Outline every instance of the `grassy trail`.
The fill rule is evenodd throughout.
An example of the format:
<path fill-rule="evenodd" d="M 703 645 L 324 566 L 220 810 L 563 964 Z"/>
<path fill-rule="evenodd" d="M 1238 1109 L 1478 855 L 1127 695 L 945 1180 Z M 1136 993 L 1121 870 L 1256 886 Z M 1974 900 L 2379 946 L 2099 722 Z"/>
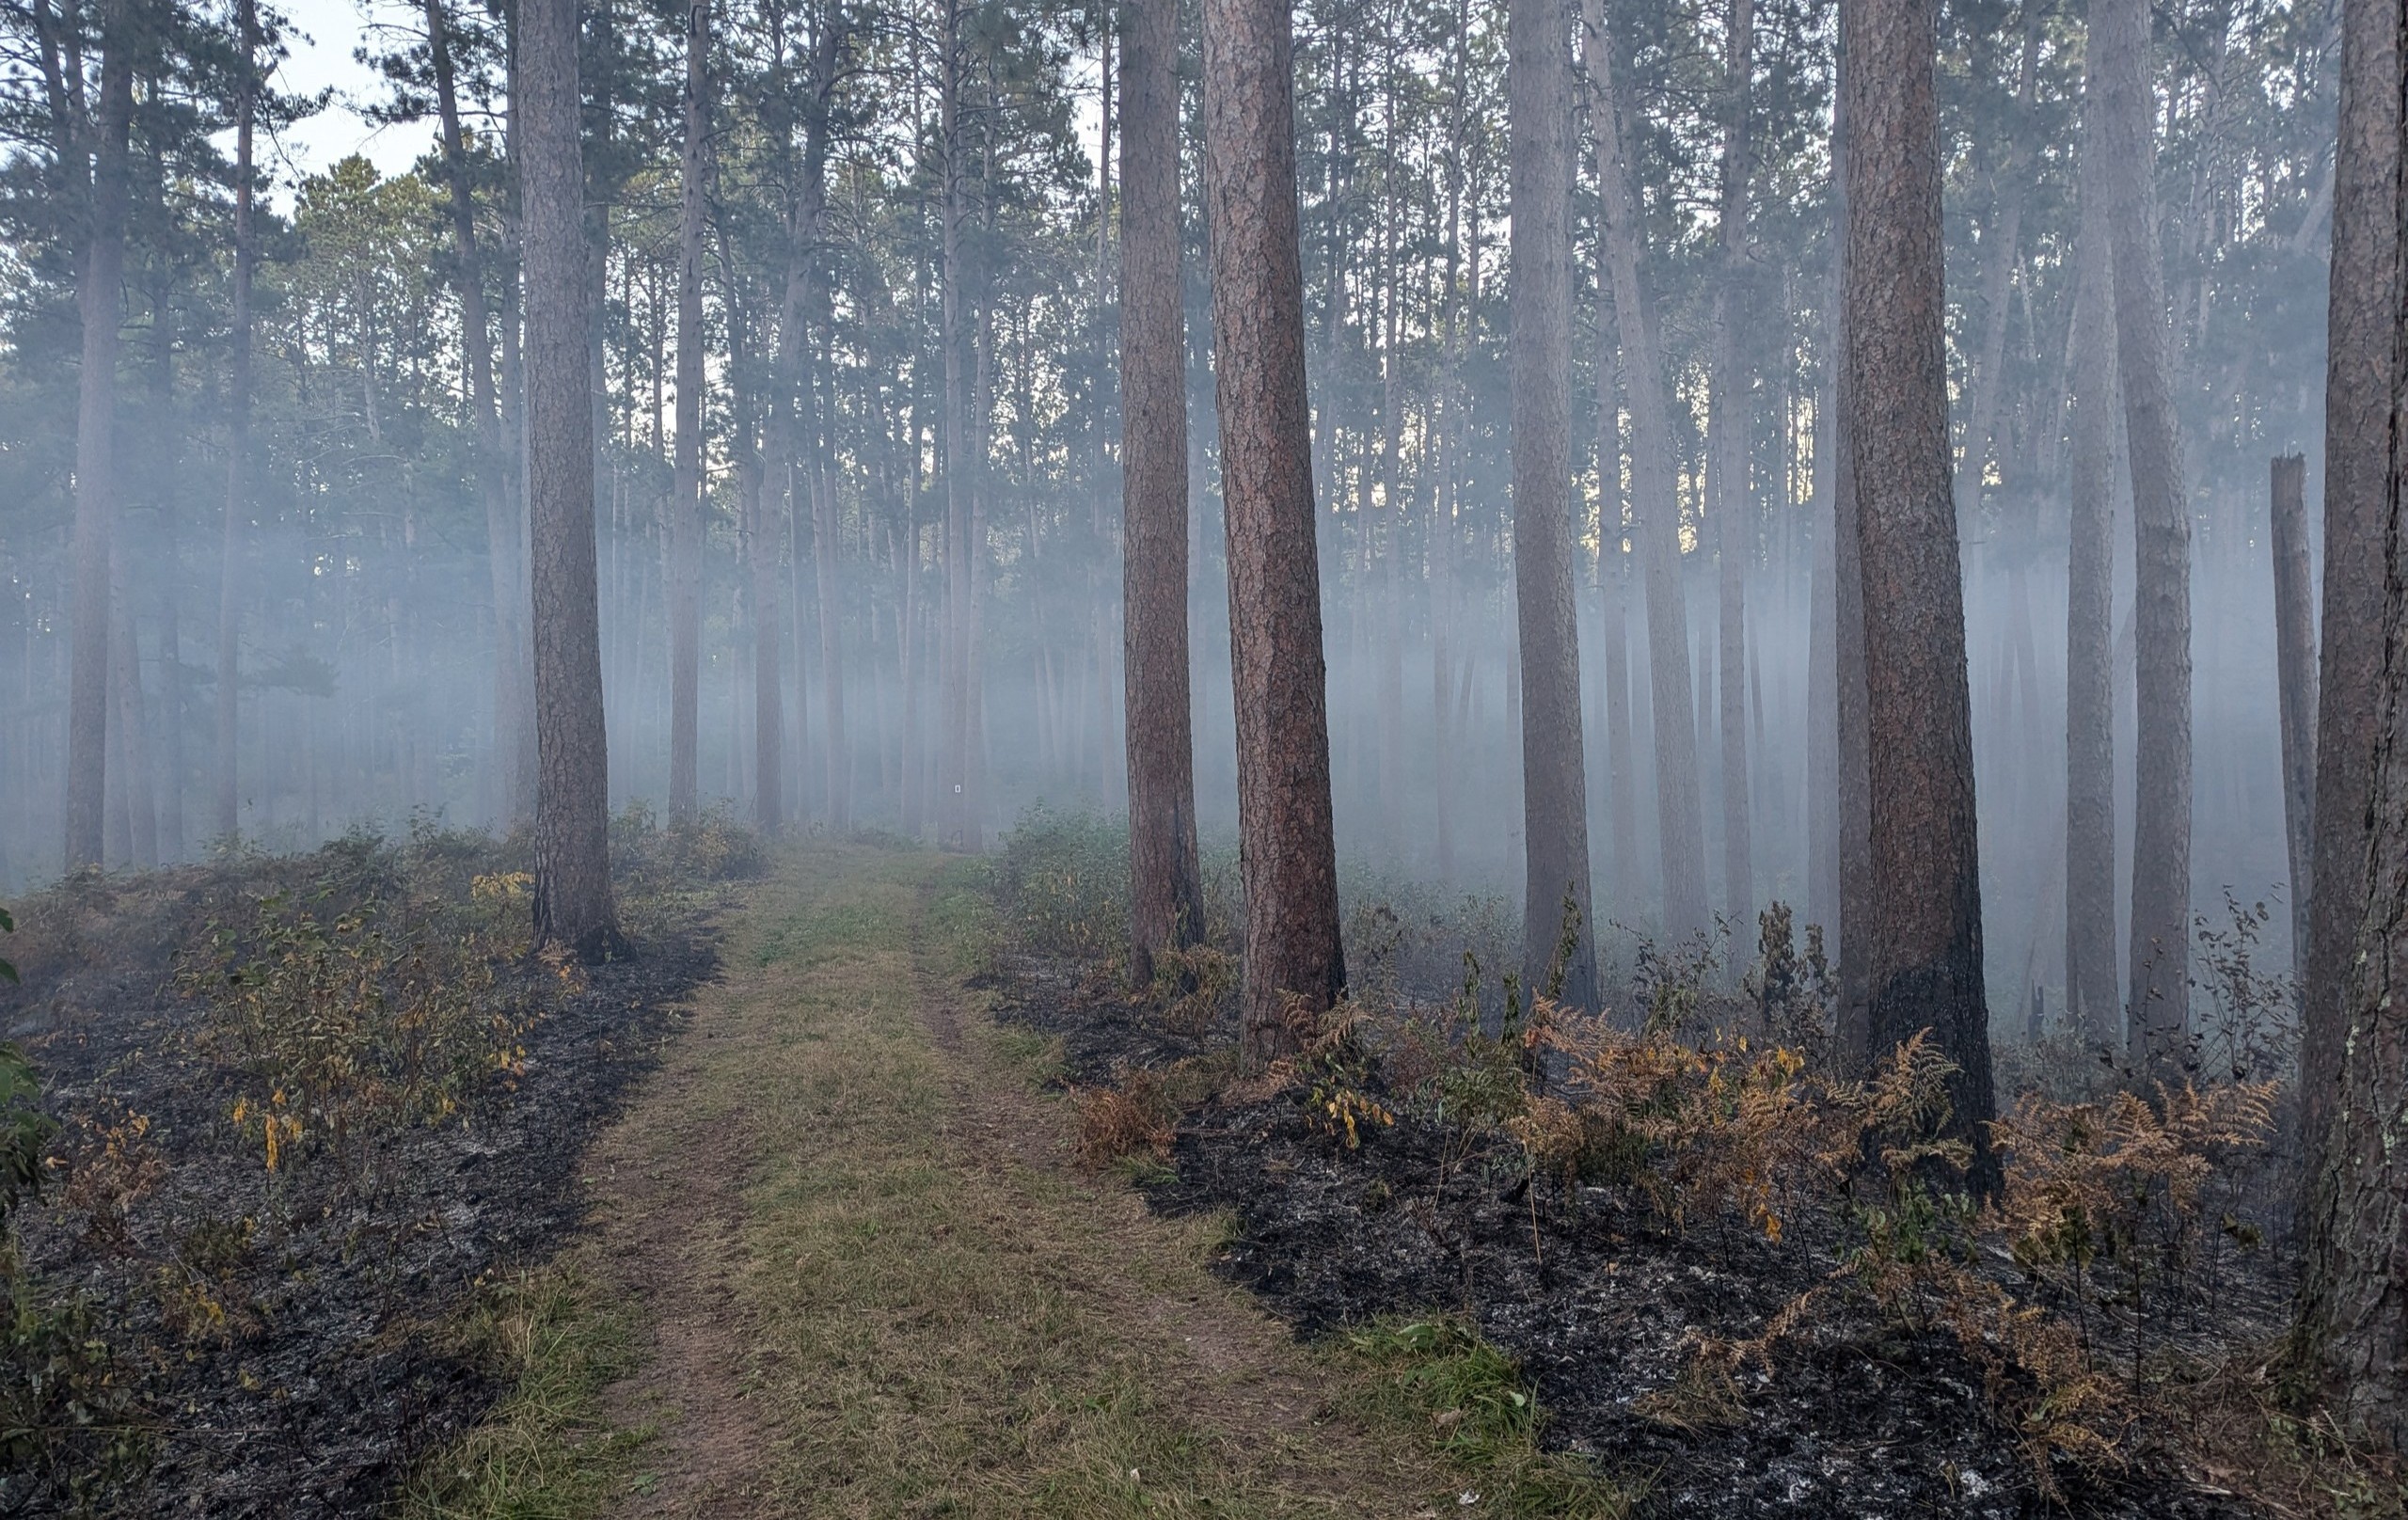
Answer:
<path fill-rule="evenodd" d="M 1315 1356 L 1206 1270 L 1214 1227 L 1154 1219 L 1124 1185 L 1082 1179 L 1067 1165 L 1068 1106 L 1037 1091 L 1044 1052 L 1025 1037 L 993 1027 L 966 982 L 987 932 L 974 863 L 846 847 L 792 855 L 731 919 L 722 983 L 703 990 L 656 1076 L 588 1159 L 595 1226 L 561 1262 L 496 1301 L 491 1336 L 517 1367 L 520 1390 L 466 1447 L 432 1465 L 415 1503 L 420 1516 L 1420 1515 L 1456 1507 L 1452 1486 L 1408 1425 L 1367 1414 L 1342 1371 Z"/>

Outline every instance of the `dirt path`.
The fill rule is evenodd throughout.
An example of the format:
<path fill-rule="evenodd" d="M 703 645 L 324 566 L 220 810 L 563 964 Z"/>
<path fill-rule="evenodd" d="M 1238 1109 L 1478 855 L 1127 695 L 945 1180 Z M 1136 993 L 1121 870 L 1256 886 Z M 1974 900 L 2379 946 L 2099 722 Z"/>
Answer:
<path fill-rule="evenodd" d="M 635 1368 L 601 1392 L 603 1424 L 649 1438 L 594 1445 L 620 1465 L 604 1485 L 612 1516 L 1133 1515 L 1144 1513 L 1421 1515 L 1449 1484 L 1407 1436 L 1348 1414 L 1344 1379 L 1207 1271 L 1216 1226 L 1153 1219 L 1127 1186 L 1084 1179 L 1068 1164 L 1067 1104 L 1034 1088 L 1027 1040 L 996 1032 L 966 981 L 983 944 L 983 908 L 969 866 L 928 855 L 820 848 L 793 861 L 732 919 L 721 982 L 705 989 L 637 1102 L 588 1158 L 595 1224 L 577 1256 L 613 1310 L 638 1328 Z"/>

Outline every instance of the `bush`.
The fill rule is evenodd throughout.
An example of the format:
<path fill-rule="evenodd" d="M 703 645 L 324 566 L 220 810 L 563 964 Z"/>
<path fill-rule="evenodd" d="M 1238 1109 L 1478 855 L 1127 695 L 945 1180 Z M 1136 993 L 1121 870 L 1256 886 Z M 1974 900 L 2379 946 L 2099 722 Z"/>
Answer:
<path fill-rule="evenodd" d="M 1029 950 L 1114 967 L 1124 963 L 1129 932 L 1128 899 L 1130 887 L 1127 833 L 1122 826 L 1085 814 L 1059 815 L 1038 804 L 1024 813 L 1007 837 L 993 868 L 994 895 L 1006 925 L 1018 942 Z"/>
<path fill-rule="evenodd" d="M 739 819 L 726 801 L 716 802 L 692 817 L 660 822 L 648 801 L 633 800 L 610 822 L 610 846 L 614 876 L 634 892 L 657 893 L 689 883 L 754 879 L 765 871 L 768 855 L 757 832 Z"/>
<path fill-rule="evenodd" d="M 248 1078 L 230 1117 L 257 1144 L 271 1173 L 307 1147 L 329 1146 L 356 1167 L 365 1167 L 374 1139 L 404 1125 L 446 1119 L 474 1100 L 490 1081 L 513 1085 L 521 1069 L 529 1013 L 498 990 L 489 931 L 452 914 L 413 916 L 405 905 L 389 935 L 372 908 L 356 909 L 326 918 L 277 893 L 259 901 L 252 921 L 241 929 L 216 926 L 205 952 L 187 958 L 177 979 L 181 990 L 210 1005 L 201 1043 L 220 1062 L 241 1069 Z"/>

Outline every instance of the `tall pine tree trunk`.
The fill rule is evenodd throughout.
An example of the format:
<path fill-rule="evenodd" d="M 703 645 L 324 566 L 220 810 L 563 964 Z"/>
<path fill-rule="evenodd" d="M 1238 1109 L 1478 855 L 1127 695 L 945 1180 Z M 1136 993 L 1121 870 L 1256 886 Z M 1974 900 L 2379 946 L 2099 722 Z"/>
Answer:
<path fill-rule="evenodd" d="M 1634 467 L 1633 508 L 1644 574 L 1664 899 L 1661 926 L 1668 940 L 1678 942 L 1709 929 L 1696 729 L 1671 422 L 1656 328 L 1640 279 L 1640 206 L 1629 170 L 1628 139 L 1602 0 L 1586 0 L 1586 59 L 1601 141 L 1601 183 L 1608 257 L 1624 356 Z"/>
<path fill-rule="evenodd" d="M 1526 879 L 1523 960 L 1524 984 L 1536 990 L 1560 974 L 1562 998 L 1573 1006 L 1594 1007 L 1596 995 L 1584 754 L 1569 491 L 1572 472 L 1569 441 L 1572 128 L 1567 19 L 1560 0 L 1513 0 L 1510 17 L 1511 371 L 1513 555 L 1521 673 Z M 1578 939 L 1567 962 L 1556 967 L 1566 918 L 1578 917 Z"/>
<path fill-rule="evenodd" d="M 576 0 L 521 0 L 520 174 L 525 234 L 533 673 L 539 766 L 535 815 L 534 937 L 538 945 L 558 945 L 591 962 L 619 949 L 607 851 L 608 759 L 599 651 L 592 426 L 587 377 L 590 283 L 582 204 Z"/>
<path fill-rule="evenodd" d="M 1975 1147 L 1974 1185 L 1986 1194 L 1998 1186 L 1985 1126 L 1994 1114 L 1985 1000 L 1970 710 L 1961 577 L 1953 498 L 1944 327 L 1940 141 L 1936 92 L 1937 0 L 1842 0 L 1846 49 L 1841 77 L 1848 113 L 1846 352 L 1851 397 L 1846 445 L 1853 463 L 1861 597 L 1869 791 L 1868 837 L 1873 890 L 1861 928 L 1850 923 L 1851 952 L 1866 961 L 1869 1049 L 1877 1059 L 1924 1028 L 1960 1069 L 1950 1079 L 1951 1130 Z"/>
<path fill-rule="evenodd" d="M 1242 1050 L 1256 1068 L 1297 1047 L 1290 1000 L 1308 1015 L 1329 1007 L 1345 986 L 1336 883 L 1323 649 L 1306 366 L 1294 149 L 1292 35 L 1289 0 L 1205 0 L 1203 14 L 1207 212 L 1228 555 L 1246 940 L 1242 997 Z"/>
<path fill-rule="evenodd" d="M 672 502 L 670 590 L 671 705 L 670 810 L 673 817 L 690 817 L 697 808 L 700 654 L 700 587 L 704 488 L 705 340 L 702 285 L 706 202 L 708 101 L 709 0 L 689 0 L 687 12 L 683 150 L 681 161 L 676 357 L 676 453 Z"/>
<path fill-rule="evenodd" d="M 103 0 L 102 80 L 88 145 L 92 167 L 77 302 L 82 329 L 73 528 L 74 591 L 71 613 L 68 763 L 64 806 L 64 858 L 69 870 L 102 862 L 112 661 L 112 544 L 116 524 L 116 371 L 119 343 L 119 293 L 129 188 L 128 142 L 133 102 L 133 37 L 128 0 Z"/>
<path fill-rule="evenodd" d="M 2134 505 L 2136 680 L 2138 720 L 2127 1036 L 2135 1067 L 2153 1074 L 2173 1076 L 2187 1055 L 2190 851 L 2192 791 L 2189 512 L 2178 420 L 2175 413 L 2155 196 L 2147 0 L 2099 0 L 2091 17 L 2090 55 L 2108 192 L 2104 198 L 2115 263 L 2115 331 Z"/>
<path fill-rule="evenodd" d="M 2104 1046 L 2118 1033 L 2115 901 L 2115 732 L 2112 606 L 2116 384 L 2114 335 L 2115 276 L 2105 212 L 2106 182 L 2097 109 L 2084 111 L 2072 361 L 2067 628 L 2066 931 L 2066 1002 L 2071 1019 L 2086 1039 Z"/>
<path fill-rule="evenodd" d="M 531 800 L 519 794 L 517 769 L 511 760 L 520 747 L 515 736 L 533 720 L 526 670 L 520 657 L 525 640 L 519 618 L 522 601 L 519 533 L 506 481 L 506 458 L 495 381 L 482 259 L 476 239 L 473 191 L 457 97 L 454 61 L 443 0 L 425 0 L 424 12 L 437 103 L 439 141 L 447 184 L 452 246 L 461 300 L 462 330 L 475 436 L 474 469 L 485 513 L 489 574 L 495 610 L 493 719 L 496 751 L 494 820 L 505 829 L 523 817 Z"/>
<path fill-rule="evenodd" d="M 2282 777 L 2295 958 L 2307 942 L 2313 876 L 2315 734 L 2318 697 L 2315 660 L 2315 609 L 2304 488 L 2306 460 L 2296 454 L 2274 458 L 2270 465 L 2270 533 L 2273 580 Z"/>
<path fill-rule="evenodd" d="M 1131 866 L 1132 983 L 1141 989 L 1152 982 L 1156 954 L 1199 942 L 1205 926 L 1195 817 L 1188 624 L 1187 433 L 1180 233 L 1177 5 L 1172 0 L 1137 0 L 1129 12 L 1121 75 L 1120 327 L 1123 515 L 1123 627 Z"/>
<path fill-rule="evenodd" d="M 2345 1015 L 2342 993 L 2366 904 L 2366 820 L 2376 751 L 2376 692 L 2383 669 L 2382 618 L 2385 603 L 2384 545 L 2392 455 L 2392 388 L 2399 312 L 2402 44 L 2395 8 L 2364 0 L 2342 4 L 2339 131 L 2334 173 L 2323 480 L 2323 558 L 2315 758 L 2314 841 L 2308 942 L 2301 957 L 2303 1134 L 2311 1148 L 2321 1144 L 2339 1068 Z"/>
<path fill-rule="evenodd" d="M 214 718 L 214 831 L 230 843 L 239 831 L 239 660 L 243 587 L 244 522 L 248 510 L 248 466 L 251 399 L 252 288 L 257 251 L 253 217 L 259 31 L 255 0 L 237 0 L 238 44 L 242 54 L 237 83 L 232 301 L 229 389 L 230 421 L 224 513 L 221 538 Z"/>
<path fill-rule="evenodd" d="M 1750 434 L 1740 358 L 1740 314 L 1735 310 L 1744 263 L 1751 157 L 1750 109 L 1753 32 L 1753 0 L 1733 0 L 1726 34 L 1725 133 L 1721 171 L 1713 386 L 1709 417 L 1719 591 L 1720 769 L 1724 825 L 1725 912 L 1735 933 L 1743 935 L 1754 919 L 1746 684 L 1751 656 L 1747 646 L 1746 575 L 1754 546 Z"/>

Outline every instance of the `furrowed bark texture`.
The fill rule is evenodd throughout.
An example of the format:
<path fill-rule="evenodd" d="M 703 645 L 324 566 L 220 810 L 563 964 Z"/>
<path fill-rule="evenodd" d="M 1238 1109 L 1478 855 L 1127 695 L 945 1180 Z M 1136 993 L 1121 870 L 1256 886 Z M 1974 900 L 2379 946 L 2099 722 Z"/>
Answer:
<path fill-rule="evenodd" d="M 2342 980 L 2330 1096 L 2311 1170 L 2301 1294 L 2301 1351 L 2344 1425 L 2398 1448 L 2408 1447 L 2408 345 L 2395 346 L 2384 372 L 2391 411 L 2379 555 L 2384 582 L 2364 855 L 2358 863 L 2363 910 L 2350 965 Z M 2408 339 L 2408 291 L 2393 285 L 2394 332 Z M 2344 274 L 2337 243 L 2335 305 Z M 2396 25 L 2408 21 L 2408 11 L 2384 7 Z M 2319 876 L 2320 894 L 2335 879 Z"/>
<path fill-rule="evenodd" d="M 2148 60 L 2148 0 L 2101 0 L 2093 9 L 2089 42 L 2114 261 L 2119 386 L 2123 396 L 2134 506 L 2136 680 L 2135 800 L 2127 1031 L 2131 1058 L 2144 1071 L 2172 1077 L 2188 1055 L 2189 887 L 2192 784 L 2188 503 L 2173 398 L 2162 263 L 2158 242 Z"/>
<path fill-rule="evenodd" d="M 2076 302 L 2073 331 L 2067 639 L 2066 926 L 2067 1005 L 2075 1025 L 2093 1043 L 2113 1044 L 2120 1031 L 2116 974 L 2115 879 L 2115 860 L 2112 628 L 2116 372 L 2114 335 L 2115 278 L 2105 210 L 2106 184 L 2096 108 L 2084 111 Z"/>
<path fill-rule="evenodd" d="M 1206 0 L 1203 10 L 1207 208 L 1228 551 L 1242 854 L 1247 928 L 1242 1005 L 1244 1053 L 1256 1065 L 1295 1047 L 1296 1034 L 1285 1016 L 1291 995 L 1307 1010 L 1327 1008 L 1345 985 L 1336 888 L 1323 633 L 1305 362 L 1293 133 L 1291 18 L 1286 0 Z"/>
<path fill-rule="evenodd" d="M 607 852 L 607 750 L 598 631 L 592 414 L 587 388 L 588 283 L 582 207 L 576 0 L 522 0 L 521 165 L 527 303 L 528 432 L 538 781 L 535 815 L 534 937 L 538 944 L 559 944 L 588 961 L 619 948 Z"/>
<path fill-rule="evenodd" d="M 2343 63 L 2332 253 L 2327 424 L 2325 584 L 2314 821 L 2316 832 L 2303 1057 L 2309 1186 L 2301 1212 L 2305 1238 L 2296 1350 L 2345 1423 L 2408 1450 L 2408 293 L 2399 257 L 2408 121 L 2401 113 L 2402 62 L 2408 59 L 2408 13 L 2395 1 L 2348 0 L 2343 10 Z M 2336 917 L 2354 899 L 2355 924 L 2346 939 Z M 2362 621 L 2370 600 L 2381 611 L 2371 633 Z"/>
<path fill-rule="evenodd" d="M 2318 700 L 2311 555 L 2304 494 L 2305 461 L 2301 455 L 2273 458 L 2270 466 L 2270 531 L 2276 627 L 2278 699 L 2284 805 L 2295 954 L 2307 943 L 2313 877 L 2315 735 Z"/>
<path fill-rule="evenodd" d="M 1943 306 L 1941 166 L 1935 87 L 1937 0 L 1845 0 L 1848 45 L 1841 80 L 1848 107 L 1846 359 L 1853 396 L 1847 445 L 1853 462 L 1862 606 L 1872 892 L 1861 935 L 1850 924 L 1851 953 L 1866 957 L 1870 1051 L 1877 1060 L 1923 1028 L 1961 1069 L 1950 1082 L 1954 1131 L 1976 1147 L 1975 1187 L 1995 1192 L 1996 1171 L 1984 1126 L 1993 1114 L 1983 971 L 1968 674 L 1950 444 Z"/>
<path fill-rule="evenodd" d="M 2323 555 L 2314 820 L 2309 935 L 2302 979 L 2302 1080 L 2304 1136 L 2311 1147 L 2321 1144 L 2341 1055 L 2342 993 L 2365 905 L 2366 822 L 2375 749 L 2375 692 L 2383 660 L 2384 568 L 2380 551 L 2385 529 L 2400 258 L 2401 49 L 2396 7 L 2368 0 L 2347 0 L 2343 7 L 2338 140 L 2335 164 L 2323 472 Z"/>
<path fill-rule="evenodd" d="M 1562 966 L 1561 998 L 1572 1006 L 1594 1007 L 1596 993 L 1571 521 L 1569 434 L 1572 129 L 1568 18 L 1560 0 L 1512 0 L 1509 59 L 1511 225 L 1510 352 L 1514 567 L 1521 672 L 1526 871 L 1524 972 L 1527 986 L 1542 990 L 1554 979 L 1568 910 L 1579 919 L 1577 942 Z"/>
<path fill-rule="evenodd" d="M 1180 238 L 1177 0 L 1131 0 L 1121 69 L 1120 326 L 1122 410 L 1124 664 L 1131 863 L 1131 980 L 1141 990 L 1152 982 L 1157 953 L 1196 943 L 1203 931 L 1203 906 L 1196 831 L 1187 607 L 1188 573 L 1187 432 Z"/>

